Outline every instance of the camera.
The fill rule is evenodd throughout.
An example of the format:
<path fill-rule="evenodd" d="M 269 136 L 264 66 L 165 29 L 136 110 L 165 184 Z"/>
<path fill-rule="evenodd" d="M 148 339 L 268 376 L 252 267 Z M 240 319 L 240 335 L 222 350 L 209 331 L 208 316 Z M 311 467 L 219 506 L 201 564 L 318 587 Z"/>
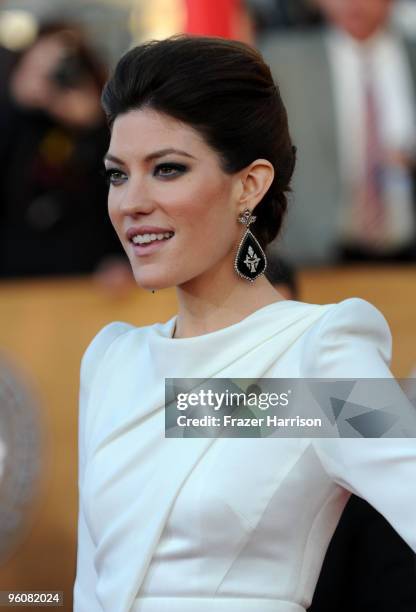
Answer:
<path fill-rule="evenodd" d="M 80 54 L 71 50 L 68 50 L 49 75 L 50 80 L 61 89 L 77 88 L 90 78 L 90 72 L 84 60 Z"/>

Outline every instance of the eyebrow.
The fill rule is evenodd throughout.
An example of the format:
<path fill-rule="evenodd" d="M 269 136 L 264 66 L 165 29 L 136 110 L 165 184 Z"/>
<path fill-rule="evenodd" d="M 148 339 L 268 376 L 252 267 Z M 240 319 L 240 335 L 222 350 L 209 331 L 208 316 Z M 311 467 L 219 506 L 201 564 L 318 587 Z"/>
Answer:
<path fill-rule="evenodd" d="M 197 159 L 195 157 L 185 151 L 179 149 L 171 148 L 166 148 L 152 153 L 148 155 L 144 158 L 144 161 L 148 162 L 163 156 L 174 153 L 175 154 L 179 154 L 193 159 Z M 122 165 L 126 164 L 120 159 L 108 152 L 104 156 L 103 161 L 107 160 L 116 162 Z"/>

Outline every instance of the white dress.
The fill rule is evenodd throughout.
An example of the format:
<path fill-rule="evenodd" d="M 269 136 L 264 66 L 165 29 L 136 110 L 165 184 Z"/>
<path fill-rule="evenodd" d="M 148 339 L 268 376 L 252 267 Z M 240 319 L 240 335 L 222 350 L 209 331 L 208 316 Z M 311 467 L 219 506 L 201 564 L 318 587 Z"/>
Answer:
<path fill-rule="evenodd" d="M 175 319 L 142 328 L 118 321 L 105 326 L 89 344 L 81 362 L 79 433 L 79 511 L 77 573 L 74 588 L 74 611 L 84 612 L 303 612 L 310 604 L 326 550 L 351 491 L 366 499 L 388 520 L 407 543 L 416 551 L 416 439 L 378 439 L 208 438 L 164 438 L 164 377 L 237 377 L 244 378 L 279 377 L 390 378 L 391 335 L 384 317 L 374 306 L 356 297 L 335 304 L 318 305 L 286 300 L 265 306 L 238 323 L 218 331 L 192 338 L 172 339 Z"/>

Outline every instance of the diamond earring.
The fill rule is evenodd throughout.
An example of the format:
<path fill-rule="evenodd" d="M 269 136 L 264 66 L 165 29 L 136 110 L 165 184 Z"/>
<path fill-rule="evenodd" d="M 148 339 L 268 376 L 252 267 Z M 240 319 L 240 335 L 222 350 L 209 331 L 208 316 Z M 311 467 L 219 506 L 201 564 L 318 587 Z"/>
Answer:
<path fill-rule="evenodd" d="M 256 216 L 252 216 L 250 211 L 247 207 L 243 213 L 239 215 L 238 220 L 241 223 L 247 228 L 240 242 L 235 259 L 234 266 L 236 273 L 243 278 L 252 282 L 259 276 L 265 272 L 267 264 L 266 256 L 258 241 L 249 229 L 249 225 L 256 220 Z"/>

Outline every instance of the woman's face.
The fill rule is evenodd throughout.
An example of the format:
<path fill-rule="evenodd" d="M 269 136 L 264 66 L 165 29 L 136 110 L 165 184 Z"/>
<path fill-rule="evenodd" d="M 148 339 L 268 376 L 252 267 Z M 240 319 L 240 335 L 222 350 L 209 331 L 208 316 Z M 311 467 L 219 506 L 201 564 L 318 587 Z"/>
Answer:
<path fill-rule="evenodd" d="M 113 125 L 110 146 L 105 161 L 107 177 L 110 184 L 108 203 L 109 217 L 130 260 L 136 282 L 145 289 L 162 288 L 180 285 L 226 266 L 233 272 L 233 258 L 244 227 L 236 221 L 242 205 L 238 202 L 242 191 L 242 180 L 238 173 L 231 175 L 222 171 L 218 155 L 193 128 L 161 113 L 147 109 L 130 111 L 117 117 Z M 134 245 L 130 233 L 142 233 L 141 241 L 153 241 Z M 173 237 L 164 239 L 167 232 Z"/>

